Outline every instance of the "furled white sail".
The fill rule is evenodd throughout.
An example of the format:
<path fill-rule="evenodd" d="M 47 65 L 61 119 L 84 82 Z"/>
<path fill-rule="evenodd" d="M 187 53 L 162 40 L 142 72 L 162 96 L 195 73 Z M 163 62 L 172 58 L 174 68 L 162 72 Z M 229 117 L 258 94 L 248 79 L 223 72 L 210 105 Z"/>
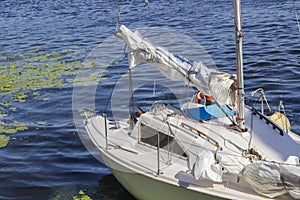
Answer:
<path fill-rule="evenodd" d="M 140 63 L 144 61 L 157 68 L 163 74 L 168 78 L 172 80 L 184 80 L 187 85 L 195 86 L 199 90 L 206 95 L 210 95 L 214 97 L 214 99 L 220 103 L 227 103 L 228 98 L 233 102 L 232 94 L 234 89 L 233 85 L 235 80 L 235 76 L 227 73 L 219 72 L 206 66 L 201 62 L 193 63 L 182 57 L 177 55 L 172 54 L 165 49 L 154 45 L 150 42 L 140 36 L 138 31 L 133 32 L 127 28 L 123 24 L 120 28 L 121 32 L 116 33 L 117 36 L 123 39 L 128 46 L 128 55 L 129 67 L 132 68 L 136 66 Z"/>
<path fill-rule="evenodd" d="M 204 148 L 200 148 L 198 155 L 190 154 L 189 159 L 189 170 L 190 168 L 193 175 L 197 180 L 201 178 L 203 178 L 211 180 L 215 182 L 222 182 L 222 176 L 223 174 L 221 165 L 216 163 L 213 151 L 208 150 Z"/>

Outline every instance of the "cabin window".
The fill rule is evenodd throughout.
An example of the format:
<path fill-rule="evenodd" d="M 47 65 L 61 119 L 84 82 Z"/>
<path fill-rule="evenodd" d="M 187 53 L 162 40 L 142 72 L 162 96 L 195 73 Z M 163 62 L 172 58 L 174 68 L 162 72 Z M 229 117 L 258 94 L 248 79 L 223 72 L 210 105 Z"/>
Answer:
<path fill-rule="evenodd" d="M 187 157 L 187 156 L 181 148 L 176 141 L 173 136 L 158 131 L 142 123 L 140 126 L 140 133 L 139 142 L 143 144 L 149 145 L 152 147 L 158 148 L 157 147 L 158 140 L 157 138 L 159 133 L 159 147 L 164 150 L 172 152 L 180 156 Z"/>

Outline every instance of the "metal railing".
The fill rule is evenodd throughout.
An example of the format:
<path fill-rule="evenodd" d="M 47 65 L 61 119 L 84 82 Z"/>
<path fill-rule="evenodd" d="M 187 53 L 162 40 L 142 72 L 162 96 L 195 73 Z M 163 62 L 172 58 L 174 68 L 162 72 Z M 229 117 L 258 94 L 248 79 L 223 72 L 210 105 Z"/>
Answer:
<path fill-rule="evenodd" d="M 157 134 L 157 175 L 160 175 L 160 142 L 159 131 Z"/>
<path fill-rule="evenodd" d="M 106 144 L 105 145 L 105 149 L 108 150 L 108 137 L 107 122 L 107 115 L 103 113 L 104 122 L 105 130 L 105 140 Z"/>

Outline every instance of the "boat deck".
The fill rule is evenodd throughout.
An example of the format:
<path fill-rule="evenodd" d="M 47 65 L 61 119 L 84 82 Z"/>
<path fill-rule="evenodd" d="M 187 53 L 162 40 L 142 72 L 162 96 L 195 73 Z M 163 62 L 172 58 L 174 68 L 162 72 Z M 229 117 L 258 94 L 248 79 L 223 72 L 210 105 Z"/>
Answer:
<path fill-rule="evenodd" d="M 136 173 L 141 174 L 157 181 L 164 182 L 173 185 L 186 188 L 198 192 L 229 199 L 269 199 L 259 195 L 252 190 L 249 185 L 241 180 L 238 183 L 238 176 L 231 174 L 224 174 L 223 182 L 217 183 L 204 179 L 196 180 L 190 172 L 187 165 L 187 159 L 171 154 L 166 151 L 161 150 L 159 158 L 159 171 L 158 168 L 158 158 L 157 149 L 138 143 L 136 139 L 128 136 L 128 125 L 127 121 L 120 121 L 117 125 L 110 122 L 108 123 L 107 148 L 106 147 L 105 129 L 103 125 L 105 119 L 101 116 L 97 116 L 88 119 L 86 123 L 86 128 L 93 142 L 98 148 L 102 156 L 105 163 L 104 164 L 114 171 L 122 171 L 126 173 Z M 278 199 L 290 199 L 289 195 L 283 195 Z"/>

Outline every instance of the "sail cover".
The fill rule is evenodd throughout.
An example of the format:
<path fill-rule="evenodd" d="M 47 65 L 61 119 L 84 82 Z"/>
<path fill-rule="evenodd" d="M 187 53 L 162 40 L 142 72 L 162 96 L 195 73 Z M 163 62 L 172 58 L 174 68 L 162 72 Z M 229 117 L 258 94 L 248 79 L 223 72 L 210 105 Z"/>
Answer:
<path fill-rule="evenodd" d="M 233 103 L 234 86 L 235 76 L 227 73 L 219 72 L 206 66 L 201 62 L 192 62 L 178 55 L 174 55 L 163 48 L 155 45 L 140 36 L 138 31 L 133 32 L 123 25 L 120 28 L 121 32 L 117 32 L 116 36 L 121 37 L 128 46 L 128 57 L 129 67 L 132 68 L 144 61 L 157 68 L 163 75 L 172 80 L 184 80 L 186 85 L 195 86 L 200 91 L 206 95 L 211 95 L 217 102 L 224 104 L 230 99 Z"/>
<path fill-rule="evenodd" d="M 292 197 L 296 199 L 300 199 L 300 167 L 299 158 L 295 156 L 291 156 L 283 163 L 279 163 L 263 161 L 247 165 L 243 170 L 243 177 L 245 181 L 251 185 L 254 190 L 258 193 L 271 198 L 284 194 L 288 192 Z"/>

